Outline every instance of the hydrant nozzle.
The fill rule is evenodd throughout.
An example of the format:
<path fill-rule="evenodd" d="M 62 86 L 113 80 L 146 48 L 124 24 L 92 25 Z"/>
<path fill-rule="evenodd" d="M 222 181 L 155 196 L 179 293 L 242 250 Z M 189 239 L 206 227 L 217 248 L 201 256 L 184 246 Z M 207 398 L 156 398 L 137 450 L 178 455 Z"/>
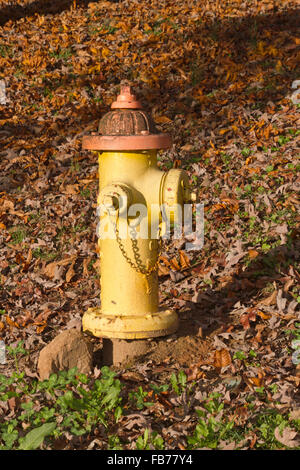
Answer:
<path fill-rule="evenodd" d="M 160 243 L 150 230 L 153 218 L 158 227 L 162 225 L 162 211 L 155 212 L 153 207 L 168 207 L 172 218 L 176 217 L 177 210 L 194 197 L 189 188 L 189 180 L 185 171 L 176 169 L 164 172 L 157 168 L 157 150 L 169 148 L 172 143 L 170 136 L 159 132 L 150 116 L 145 112 L 128 85 L 121 87 L 121 92 L 111 107 L 111 111 L 104 115 L 100 121 L 98 134 L 83 137 L 83 148 L 98 152 L 99 164 L 99 189 L 98 204 L 100 208 L 100 234 L 99 238 L 100 268 L 101 306 L 89 309 L 83 316 L 83 330 L 91 332 L 94 336 L 110 338 L 133 339 L 162 336 L 176 332 L 178 325 L 178 315 L 172 310 L 159 308 L 158 295 L 158 264 Z M 140 236 L 145 225 L 150 234 L 145 237 Z M 104 227 L 109 227 L 111 236 L 106 236 Z M 146 210 L 135 211 L 137 206 Z"/>

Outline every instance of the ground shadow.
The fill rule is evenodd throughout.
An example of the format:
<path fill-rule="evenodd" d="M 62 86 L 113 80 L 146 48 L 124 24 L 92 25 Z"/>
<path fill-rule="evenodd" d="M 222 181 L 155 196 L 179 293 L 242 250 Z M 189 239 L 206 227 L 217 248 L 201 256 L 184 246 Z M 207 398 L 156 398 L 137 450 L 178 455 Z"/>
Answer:
<path fill-rule="evenodd" d="M 207 361 L 212 349 L 213 338 L 216 333 L 226 331 L 229 325 L 239 322 L 239 318 L 233 318 L 231 314 L 235 309 L 236 302 L 240 302 L 241 306 L 250 307 L 271 294 L 263 291 L 274 282 L 286 279 L 289 274 L 290 264 L 294 265 L 299 258 L 300 239 L 295 235 L 287 243 L 271 250 L 267 253 L 257 256 L 245 270 L 245 264 L 241 262 L 232 278 L 232 280 L 219 290 L 207 289 L 203 291 L 203 300 L 197 303 L 187 302 L 187 307 L 179 311 L 179 326 L 177 331 L 174 335 L 152 338 L 148 344 L 147 340 L 124 341 L 116 340 L 104 340 L 102 346 L 95 353 L 94 361 L 96 365 L 102 364 L 120 366 L 151 361 L 157 364 L 169 364 L 176 363 L 181 367 L 189 367 L 193 364 Z M 294 299 L 288 291 L 282 295 L 290 301 Z M 250 322 L 249 333 L 257 324 Z M 211 322 L 207 329 L 207 320 Z M 114 361 L 117 357 L 118 361 Z"/>
<path fill-rule="evenodd" d="M 76 2 L 73 0 L 61 0 L 57 1 L 47 0 L 36 0 L 29 4 L 24 6 L 18 5 L 8 5 L 4 7 L 0 10 L 0 26 L 3 26 L 6 22 L 10 21 L 16 21 L 22 18 L 26 18 L 35 14 L 43 15 L 52 14 L 57 14 L 69 9 L 75 4 L 80 7 L 83 6 L 83 7 L 88 6 L 91 0 L 76 0 Z M 115 3 L 119 3 L 119 0 L 109 0 L 110 2 Z M 97 2 L 99 0 L 93 0 Z"/>
<path fill-rule="evenodd" d="M 191 90 L 199 86 L 205 99 L 195 104 L 191 111 L 196 115 L 203 111 L 214 112 L 216 123 L 212 123 L 210 118 L 205 124 L 205 130 L 208 134 L 214 129 L 213 125 L 226 124 L 226 118 L 222 113 L 223 101 L 214 97 L 214 92 L 229 85 L 224 76 L 224 70 L 219 71 L 219 65 L 228 59 L 239 68 L 235 80 L 248 85 L 247 75 L 255 75 L 256 71 L 264 71 L 259 87 L 232 89 L 229 94 L 232 105 L 236 107 L 245 106 L 245 99 L 255 107 L 263 112 L 269 102 L 277 103 L 291 91 L 291 83 L 298 78 L 298 70 L 292 59 L 300 46 L 293 43 L 299 32 L 300 7 L 280 12 L 273 11 L 267 14 L 251 15 L 240 18 L 232 18 L 213 19 L 207 22 L 200 21 L 183 36 L 180 29 L 174 31 L 174 41 L 187 44 L 190 39 L 200 42 L 203 37 L 209 37 L 212 48 L 216 51 L 216 56 L 206 56 L 203 61 L 201 49 L 194 48 L 190 51 L 182 50 L 182 55 L 175 60 L 169 72 L 178 74 L 178 68 L 187 78 L 182 84 L 181 90 L 174 88 L 174 82 L 167 80 L 165 76 L 161 76 L 155 85 L 142 84 L 143 93 L 151 95 L 151 102 L 145 103 L 150 110 L 164 102 L 168 105 L 170 115 L 191 110 L 191 104 L 195 99 Z M 74 88 L 92 89 L 92 85 L 107 83 L 114 89 L 124 79 L 132 80 L 132 69 L 135 65 L 124 70 L 116 57 L 115 68 L 104 76 L 84 73 L 80 74 L 67 73 L 58 80 L 52 80 L 48 77 L 43 77 L 42 88 L 55 95 L 58 88 L 70 85 Z M 28 15 L 34 12 L 45 14 L 48 10 L 55 14 L 70 6 L 73 2 L 69 0 L 54 2 L 38 0 L 27 7 L 12 6 L 7 8 L 23 9 L 18 14 Z M 273 46 L 280 32 L 284 34 L 278 47 L 284 48 L 285 60 L 280 71 L 274 74 L 277 58 L 266 60 L 265 56 L 259 53 L 258 43 L 262 34 L 266 29 L 270 32 L 264 39 L 264 51 Z M 95 130 L 97 130 L 97 119 L 110 109 L 99 105 L 85 103 L 84 109 L 74 107 L 72 116 L 83 124 L 95 122 Z M 64 130 L 69 127 L 74 129 L 74 120 L 64 123 Z M 147 43 L 138 46 L 141 54 L 148 48 Z M 0 10 L 0 25 L 4 23 L 5 12 Z M 89 0 L 82 0 L 78 4 L 87 5 Z M 249 44 L 253 49 L 249 58 Z M 229 133 L 224 136 L 225 140 L 230 137 Z M 59 59 L 55 66 L 60 67 Z M 25 8 L 32 8 L 29 13 Z M 133 83 L 140 83 L 136 78 Z"/>
<path fill-rule="evenodd" d="M 207 56 L 203 47 L 195 48 L 188 52 L 185 51 L 180 60 L 174 63 L 174 74 L 179 67 L 187 79 L 185 83 L 186 93 L 181 93 L 176 96 L 176 90 L 172 90 L 167 82 L 161 81 L 161 91 L 170 97 L 170 101 L 174 101 L 175 94 L 178 109 L 193 105 L 192 112 L 196 116 L 202 112 L 214 112 L 214 119 L 217 125 L 226 126 L 226 117 L 223 113 L 224 99 L 230 100 L 230 104 L 238 110 L 241 106 L 265 112 L 267 106 L 271 103 L 276 107 L 278 103 L 290 93 L 292 82 L 299 78 L 299 72 L 294 53 L 300 49 L 300 45 L 295 44 L 294 39 L 299 33 L 299 26 L 300 8 L 279 12 L 272 12 L 267 14 L 251 15 L 240 18 L 214 20 L 207 24 L 201 22 L 182 39 L 186 44 L 190 39 L 195 43 L 198 39 L 200 45 L 205 35 L 212 48 L 212 56 Z M 231 84 L 237 85 L 230 88 L 230 92 L 222 99 L 222 89 L 227 90 Z M 278 66 L 278 52 L 284 50 L 284 58 Z M 194 91 L 199 87 L 200 99 L 196 98 L 196 106 Z M 207 122 L 205 130 L 210 132 L 211 122 Z M 230 132 L 223 139 L 230 139 Z M 253 77 L 253 83 L 249 82 L 249 77 Z"/>
<path fill-rule="evenodd" d="M 265 253 L 258 256 L 244 270 L 245 262 L 239 264 L 237 269 L 231 280 L 222 288 L 216 291 L 210 288 L 203 291 L 203 298 L 196 305 L 188 301 L 188 308 L 183 317 L 177 335 L 182 336 L 197 335 L 199 331 L 199 326 L 206 324 L 205 320 L 209 318 L 215 320 L 209 327 L 203 329 L 203 333 L 204 337 L 212 334 L 213 332 L 221 327 L 226 328 L 232 321 L 230 314 L 234 309 L 237 302 L 250 308 L 253 301 L 257 302 L 268 296 L 264 289 L 271 288 L 274 281 L 279 281 L 289 276 L 289 267 L 299 261 L 300 257 L 300 240 L 299 233 L 295 232 L 289 240 L 287 244 L 279 246 Z M 294 297 L 288 292 L 283 295 L 292 301 Z"/>

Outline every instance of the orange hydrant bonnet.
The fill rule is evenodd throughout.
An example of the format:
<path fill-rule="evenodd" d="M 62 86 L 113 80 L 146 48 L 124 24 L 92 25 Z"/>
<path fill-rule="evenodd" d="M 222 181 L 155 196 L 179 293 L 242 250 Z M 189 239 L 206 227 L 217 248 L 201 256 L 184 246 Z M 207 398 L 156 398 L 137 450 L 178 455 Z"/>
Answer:
<path fill-rule="evenodd" d="M 159 149 L 165 149 L 171 147 L 172 141 L 169 134 L 159 133 L 151 117 L 143 110 L 141 104 L 132 93 L 130 87 L 126 85 L 121 87 L 121 91 L 116 100 L 111 106 L 113 110 L 104 115 L 99 124 L 98 135 L 85 136 L 83 139 L 83 149 L 94 150 L 110 151 L 117 150 L 136 150 Z"/>

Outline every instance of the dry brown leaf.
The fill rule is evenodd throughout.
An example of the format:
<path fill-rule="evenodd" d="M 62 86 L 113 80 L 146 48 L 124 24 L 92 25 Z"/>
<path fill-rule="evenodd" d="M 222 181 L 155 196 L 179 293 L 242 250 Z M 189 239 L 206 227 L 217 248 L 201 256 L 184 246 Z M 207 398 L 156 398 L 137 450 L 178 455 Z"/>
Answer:
<path fill-rule="evenodd" d="M 44 322 L 42 323 L 36 327 L 36 333 L 39 334 L 43 332 L 47 325 L 47 324 L 48 323 Z"/>
<path fill-rule="evenodd" d="M 98 258 L 95 262 L 94 264 L 93 262 L 93 269 L 97 272 L 99 271 L 100 265 L 100 259 Z"/>
<path fill-rule="evenodd" d="M 250 328 L 250 321 L 252 321 L 252 322 L 256 320 L 256 312 L 252 310 L 251 311 L 242 315 L 241 315 L 240 319 L 240 323 L 242 324 L 244 329 L 246 330 Z"/>
<path fill-rule="evenodd" d="M 170 263 L 169 261 L 165 256 L 161 255 L 159 258 L 159 260 L 163 262 L 167 267 L 170 267 Z"/>
<path fill-rule="evenodd" d="M 24 263 L 24 258 L 21 253 L 17 253 L 15 259 L 15 260 L 17 264 L 21 264 Z"/>
<path fill-rule="evenodd" d="M 297 431 L 292 430 L 290 427 L 285 427 L 281 432 L 279 426 L 277 426 L 274 431 L 274 435 L 277 440 L 284 445 L 291 448 L 299 446 L 300 442 Z"/>
<path fill-rule="evenodd" d="M 181 150 L 185 151 L 189 151 L 193 150 L 194 146 L 190 144 L 185 144 L 185 145 L 181 147 Z"/>
<path fill-rule="evenodd" d="M 249 258 L 252 259 L 256 258 L 259 254 L 259 252 L 255 250 L 250 249 L 248 252 Z"/>
<path fill-rule="evenodd" d="M 57 264 L 61 266 L 66 266 L 70 263 L 73 263 L 77 256 L 75 255 L 68 257 L 58 261 Z"/>
<path fill-rule="evenodd" d="M 184 275 L 180 272 L 171 270 L 169 273 L 170 275 L 171 280 L 174 282 L 178 282 L 184 278 Z"/>
<path fill-rule="evenodd" d="M 74 270 L 75 260 L 70 266 L 66 274 L 66 281 L 67 283 L 70 282 L 70 281 L 74 276 L 76 274 Z"/>
<path fill-rule="evenodd" d="M 35 324 L 39 325 L 44 323 L 53 312 L 54 311 L 46 307 L 35 319 L 34 325 Z"/>
<path fill-rule="evenodd" d="M 293 410 L 289 415 L 289 420 L 300 420 L 300 408 L 297 408 Z"/>
<path fill-rule="evenodd" d="M 182 269 L 185 269 L 189 267 L 190 265 L 190 260 L 186 253 L 184 251 L 180 250 L 179 249 L 180 261 L 180 262 Z"/>
<path fill-rule="evenodd" d="M 262 340 L 261 334 L 264 329 L 265 329 L 265 325 L 263 324 L 260 324 L 256 325 L 255 329 L 257 332 L 256 336 L 254 337 L 254 341 L 257 341 L 255 342 L 260 343 Z"/>
<path fill-rule="evenodd" d="M 170 260 L 170 265 L 172 269 L 176 271 L 180 271 L 181 270 L 180 266 L 177 261 L 175 257 Z"/>
<path fill-rule="evenodd" d="M 74 264 L 74 263 L 76 259 L 76 255 L 72 255 L 74 256 L 68 257 L 58 261 L 54 261 L 45 266 L 44 270 L 43 271 L 48 277 L 52 279 L 54 278 L 57 280 L 61 280 L 62 272 L 63 274 L 63 269 L 59 269 L 58 267 L 62 268 L 66 266 L 71 263 Z"/>
<path fill-rule="evenodd" d="M 261 387 L 263 382 L 262 379 L 262 377 L 248 377 L 248 382 L 253 386 L 257 387 Z"/>
<path fill-rule="evenodd" d="M 261 302 L 260 300 L 260 304 L 268 306 L 273 305 L 276 303 L 277 294 L 276 289 L 270 296 L 265 299 L 264 298 Z"/>
<path fill-rule="evenodd" d="M 220 443 L 220 449 L 223 450 L 232 450 L 236 449 L 236 445 L 235 442 L 230 442 L 221 440 Z"/>
<path fill-rule="evenodd" d="M 26 260 L 26 264 L 30 264 L 30 263 L 32 260 L 32 251 L 30 247 L 28 253 Z"/>
<path fill-rule="evenodd" d="M 172 288 L 170 290 L 170 294 L 174 297 L 178 297 L 179 293 L 180 292 L 176 289 Z"/>
<path fill-rule="evenodd" d="M 89 275 L 88 269 L 88 265 L 91 259 L 92 258 L 84 258 L 83 263 L 83 276 L 88 277 Z"/>
<path fill-rule="evenodd" d="M 224 349 L 218 350 L 216 350 L 214 354 L 214 358 L 213 363 L 214 367 L 220 369 L 227 366 L 232 363 L 231 356 L 229 350 L 222 348 Z"/>
<path fill-rule="evenodd" d="M 16 407 L 19 405 L 19 401 L 20 401 L 19 397 L 12 397 L 7 400 L 8 401 L 8 405 L 11 411 L 14 412 Z"/>
<path fill-rule="evenodd" d="M 145 377 L 141 374 L 137 372 L 133 371 L 129 371 L 124 373 L 121 375 L 121 378 L 127 381 L 140 382 L 138 383 L 143 382 L 144 378 Z"/>
<path fill-rule="evenodd" d="M 173 121 L 172 120 L 166 116 L 158 116 L 154 118 L 155 122 L 159 124 L 169 123 Z"/>
<path fill-rule="evenodd" d="M 257 309 L 255 313 L 261 317 L 261 318 L 265 320 L 270 319 L 272 315 L 267 313 L 265 313 L 259 310 L 258 311 Z"/>
<path fill-rule="evenodd" d="M 58 263 L 54 261 L 45 266 L 44 270 L 44 274 L 48 276 L 48 277 L 52 279 L 55 275 L 57 267 L 58 267 Z"/>
<path fill-rule="evenodd" d="M 61 191 L 65 194 L 69 194 L 74 195 L 78 193 L 79 191 L 79 185 L 66 185 L 64 189 Z"/>
<path fill-rule="evenodd" d="M 159 263 L 158 270 L 158 275 L 160 276 L 164 276 L 168 275 L 170 271 L 168 270 L 170 269 L 165 266 L 160 264 Z"/>
<path fill-rule="evenodd" d="M 18 323 L 14 321 L 7 315 L 6 314 L 5 319 L 6 323 L 11 327 L 14 327 L 19 328 L 19 327 Z"/>
<path fill-rule="evenodd" d="M 0 212 L 2 213 L 8 211 L 12 211 L 14 208 L 14 203 L 7 199 L 3 198 L 1 199 L 0 200 Z"/>

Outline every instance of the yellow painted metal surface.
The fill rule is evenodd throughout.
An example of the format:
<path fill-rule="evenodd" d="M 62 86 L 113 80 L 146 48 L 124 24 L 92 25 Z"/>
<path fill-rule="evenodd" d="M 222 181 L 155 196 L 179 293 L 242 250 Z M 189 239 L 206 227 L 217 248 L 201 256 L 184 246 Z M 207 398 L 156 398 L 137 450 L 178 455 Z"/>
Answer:
<path fill-rule="evenodd" d="M 150 235 L 145 239 L 138 238 L 134 244 L 128 232 L 125 239 L 120 239 L 120 234 L 132 230 L 129 225 L 136 222 L 134 214 L 128 217 L 123 215 L 116 202 L 120 193 L 126 198 L 130 208 L 134 204 L 144 204 L 149 211 L 139 222 L 135 228 L 138 233 L 142 225 L 150 228 L 150 218 L 160 217 L 159 213 L 151 213 L 151 206 L 166 203 L 170 205 L 178 203 L 182 205 L 187 197 L 188 178 L 182 170 L 174 170 L 164 173 L 157 168 L 157 150 L 146 151 L 118 152 L 99 152 L 99 202 L 109 206 L 116 204 L 116 210 L 101 215 L 100 226 L 109 228 L 112 234 L 117 229 L 119 233 L 119 239 L 99 238 L 100 265 L 101 307 L 89 309 L 83 316 L 83 329 L 98 337 L 133 339 L 161 336 L 173 333 L 177 329 L 178 321 L 176 313 L 168 310 L 160 311 L 158 303 L 158 283 L 157 264 L 159 242 Z"/>
<path fill-rule="evenodd" d="M 163 310 L 154 314 L 145 314 L 138 316 L 128 316 L 103 315 L 101 308 L 91 308 L 86 313 L 84 317 L 84 331 L 90 331 L 94 336 L 98 337 L 128 339 L 138 339 L 162 336 L 174 333 L 177 329 L 178 325 L 178 318 L 176 313 L 171 310 Z"/>

